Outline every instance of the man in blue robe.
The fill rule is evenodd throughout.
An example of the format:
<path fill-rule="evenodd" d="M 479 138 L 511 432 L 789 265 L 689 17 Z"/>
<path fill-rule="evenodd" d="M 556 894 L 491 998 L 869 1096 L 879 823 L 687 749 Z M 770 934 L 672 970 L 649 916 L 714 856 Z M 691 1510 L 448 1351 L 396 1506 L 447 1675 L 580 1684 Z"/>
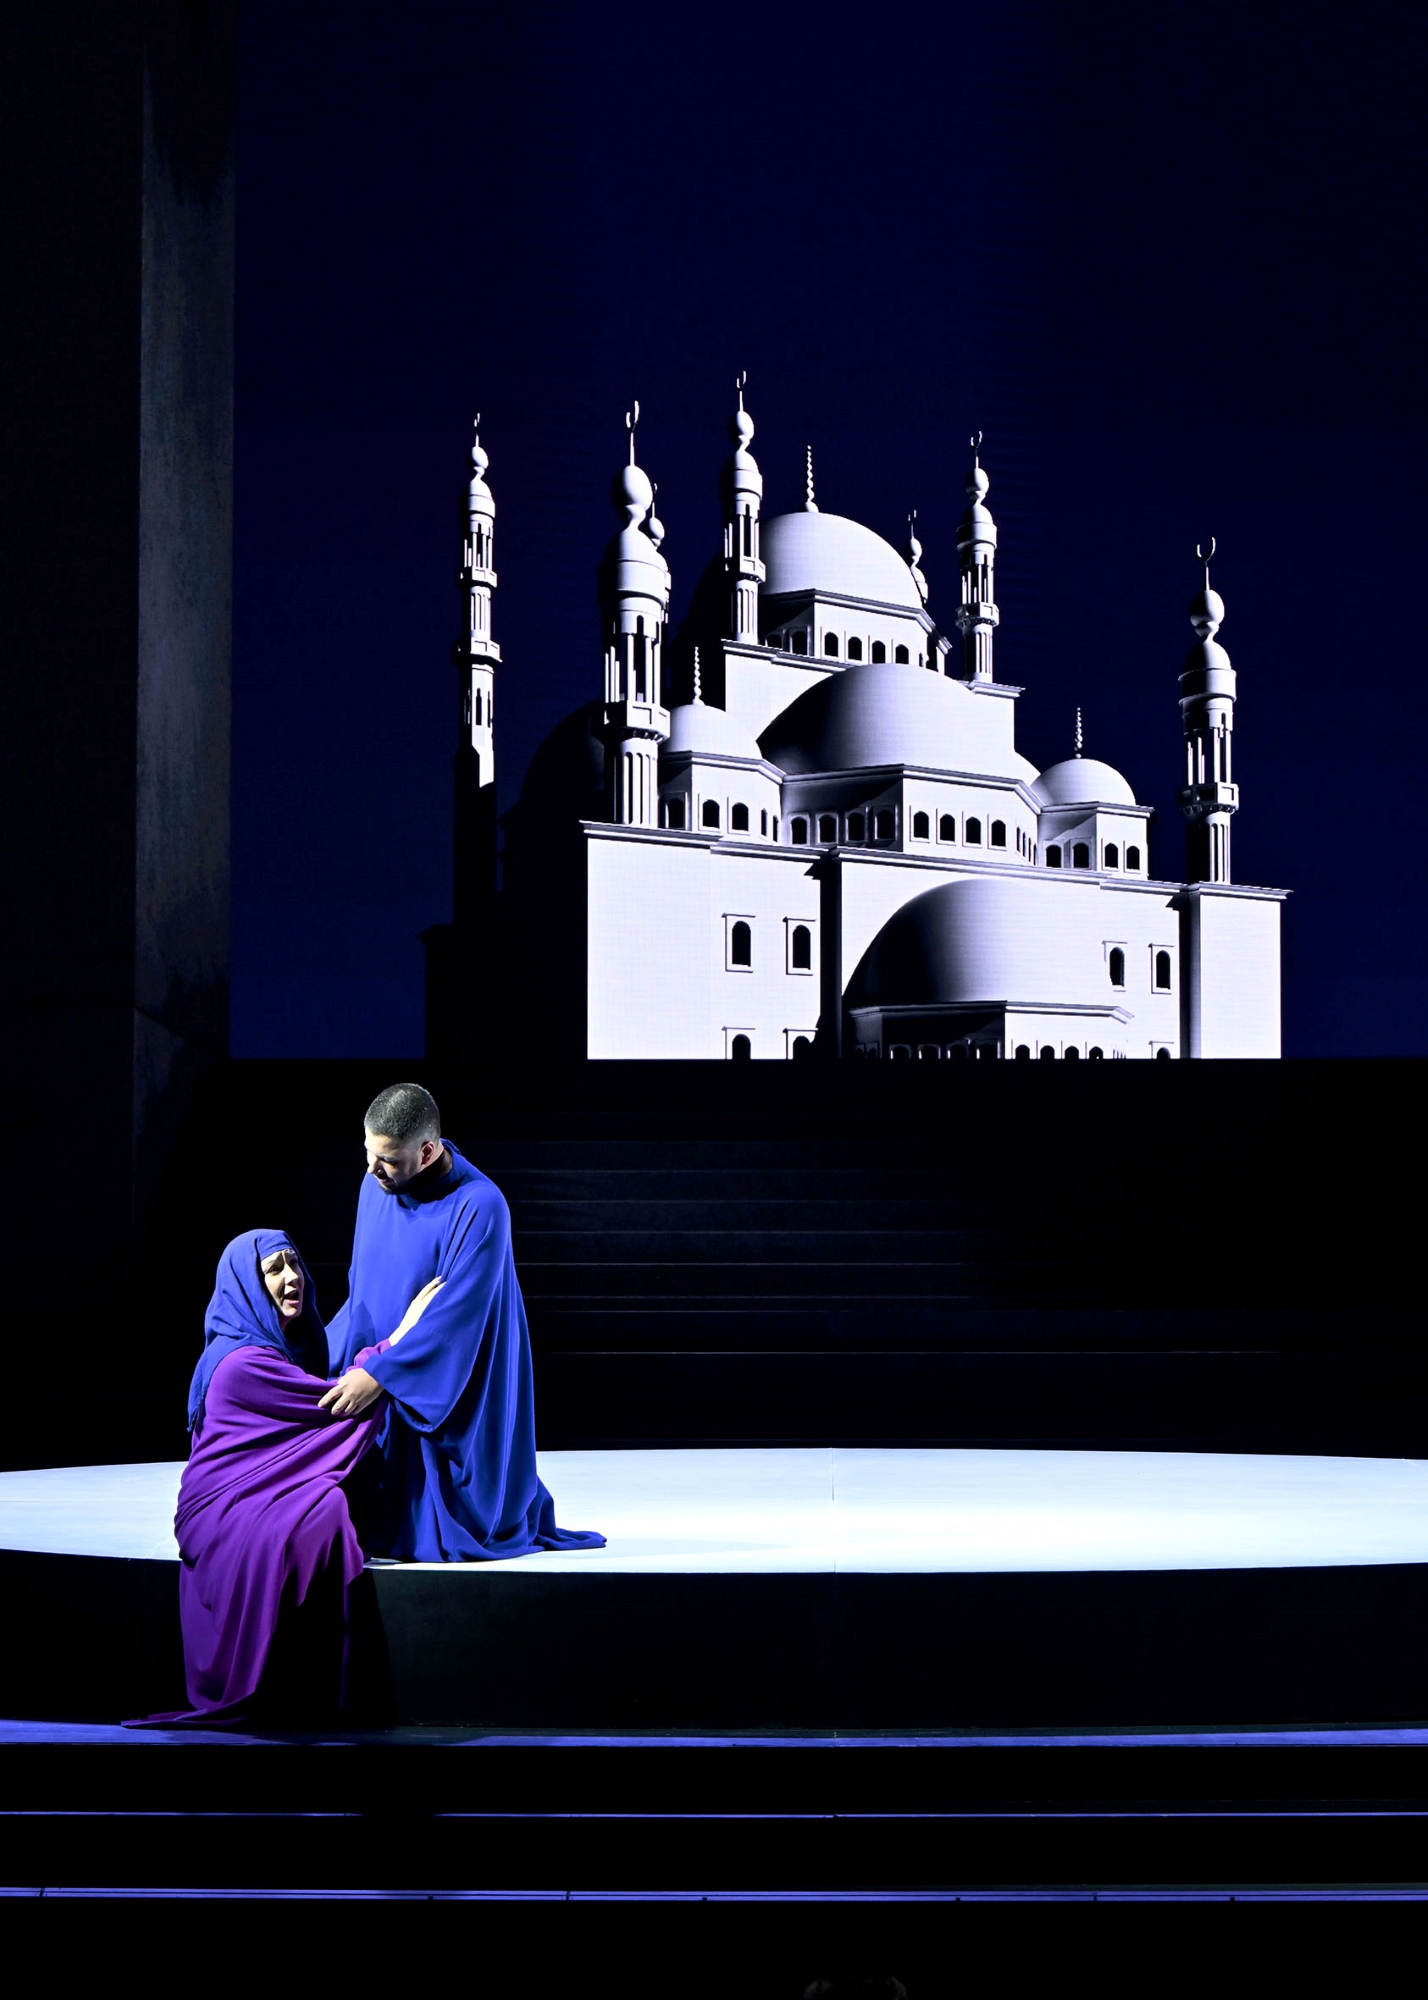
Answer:
<path fill-rule="evenodd" d="M 525 1312 L 514 1265 L 508 1207 L 498 1188 L 442 1137 L 436 1102 L 417 1084 L 395 1084 L 378 1095 L 365 1118 L 367 1169 L 359 1200 L 347 1301 L 327 1328 L 332 1370 L 344 1373 L 322 1402 L 337 1417 L 357 1415 L 385 1392 L 392 1403 L 378 1438 L 376 1491 L 362 1510 L 361 1535 L 367 1553 L 427 1561 L 504 1558 L 539 1548 L 600 1547 L 602 1535 L 557 1529 L 552 1498 L 537 1474 L 531 1353 Z M 421 1287 L 436 1279 L 440 1285 L 401 1343 L 353 1366 L 362 1348 L 381 1346 Z"/>

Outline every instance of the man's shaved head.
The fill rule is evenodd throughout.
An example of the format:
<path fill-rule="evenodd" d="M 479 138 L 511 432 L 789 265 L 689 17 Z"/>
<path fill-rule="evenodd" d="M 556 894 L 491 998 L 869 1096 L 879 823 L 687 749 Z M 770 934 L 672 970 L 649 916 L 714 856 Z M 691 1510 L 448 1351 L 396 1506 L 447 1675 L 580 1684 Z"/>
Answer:
<path fill-rule="evenodd" d="M 388 1138 L 400 1147 L 419 1146 L 425 1142 L 439 1143 L 441 1135 L 440 1115 L 434 1099 L 420 1084 L 402 1082 L 387 1087 L 372 1101 L 363 1120 L 367 1134 Z"/>

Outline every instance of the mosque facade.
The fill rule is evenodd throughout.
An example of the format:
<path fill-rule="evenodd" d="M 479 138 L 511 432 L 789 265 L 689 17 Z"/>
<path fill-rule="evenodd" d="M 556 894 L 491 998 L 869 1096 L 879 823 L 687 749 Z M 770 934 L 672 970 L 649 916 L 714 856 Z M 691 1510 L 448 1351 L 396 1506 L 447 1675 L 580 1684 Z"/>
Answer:
<path fill-rule="evenodd" d="M 604 688 L 558 735 L 574 756 L 536 758 L 521 806 L 507 820 L 507 894 L 565 910 L 565 968 L 578 968 L 577 1039 L 592 1060 L 1090 1060 L 1276 1057 L 1280 1054 L 1280 906 L 1288 891 L 1232 882 L 1234 669 L 1217 636 L 1225 606 L 1206 578 L 1190 609 L 1195 638 L 1179 682 L 1189 880 L 1165 881 L 1150 874 L 1149 809 L 1119 772 L 1080 749 L 1040 771 L 1015 748 L 1016 689 L 994 676 L 996 531 L 975 439 L 958 542 L 960 597 L 946 629 L 932 617 L 914 520 L 902 553 L 862 524 L 817 508 L 810 460 L 803 508 L 766 519 L 742 384 L 723 479 L 724 542 L 674 643 L 669 634 L 670 575 L 650 477 L 636 461 L 635 427 L 612 493 L 621 521 L 599 570 Z M 463 748 L 470 796 L 494 801 L 493 507 L 478 435 L 462 583 L 470 612 L 458 653 L 463 683 Z M 568 837 L 542 845 L 530 831 L 562 816 Z"/>

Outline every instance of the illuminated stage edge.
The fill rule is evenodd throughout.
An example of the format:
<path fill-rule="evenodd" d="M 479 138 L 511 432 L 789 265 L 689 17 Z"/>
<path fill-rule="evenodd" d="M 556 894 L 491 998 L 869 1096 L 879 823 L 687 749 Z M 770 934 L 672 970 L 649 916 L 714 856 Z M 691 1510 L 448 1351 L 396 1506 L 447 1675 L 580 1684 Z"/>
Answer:
<path fill-rule="evenodd" d="M 1406 1722 L 1428 1716 L 1428 1463 L 1410 1460 L 1170 1453 L 823 1448 L 549 1452 L 540 1461 L 563 1525 L 601 1528 L 609 1547 L 492 1565 L 373 1565 L 401 1721 L 515 1728 L 857 1730 Z M 177 1464 L 56 1469 L 0 1475 L 0 1581 L 13 1640 L 0 1660 L 0 1713 L 98 1719 L 176 1701 L 177 1610 L 171 1521 Z"/>

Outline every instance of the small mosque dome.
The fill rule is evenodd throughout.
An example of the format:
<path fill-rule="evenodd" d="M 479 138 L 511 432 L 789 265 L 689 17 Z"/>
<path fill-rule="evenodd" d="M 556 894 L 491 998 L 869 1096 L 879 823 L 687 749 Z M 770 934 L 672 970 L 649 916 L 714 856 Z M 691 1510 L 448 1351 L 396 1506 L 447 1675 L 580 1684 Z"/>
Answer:
<path fill-rule="evenodd" d="M 471 449 L 472 474 L 468 492 L 468 506 L 470 514 L 493 518 L 496 510 L 494 499 L 484 477 L 490 465 L 489 456 L 481 445 L 478 434 L 474 439 Z"/>
<path fill-rule="evenodd" d="M 1047 767 L 1036 780 L 1031 789 L 1044 806 L 1078 805 L 1135 805 L 1136 801 L 1132 789 L 1123 776 L 1112 767 L 1094 758 L 1073 757 Z"/>
<path fill-rule="evenodd" d="M 772 517 L 762 524 L 761 554 L 766 567 L 765 594 L 787 594 L 811 592 L 864 599 L 920 611 L 923 603 L 907 564 L 887 542 L 860 523 L 834 514 L 806 510 Z"/>
<path fill-rule="evenodd" d="M 834 674 L 804 692 L 766 728 L 760 740 L 763 754 L 790 774 L 904 764 L 951 770 L 975 769 L 1002 776 L 1034 779 L 1036 768 L 1018 754 L 995 729 L 999 718 L 964 684 L 911 664 L 868 663 Z"/>
<path fill-rule="evenodd" d="M 908 1005 L 1027 1000 L 1049 990 L 1073 1004 L 1104 1002 L 1105 974 L 1099 939 L 1092 949 L 1065 917 L 1065 882 L 1019 875 L 958 880 L 939 884 L 902 907 L 878 933 L 855 974 L 849 997 L 852 1004 Z"/>
<path fill-rule="evenodd" d="M 678 706 L 670 712 L 670 735 L 663 749 L 668 753 L 710 754 L 759 761 L 762 755 L 758 743 L 747 729 L 723 709 L 698 702 Z"/>
<path fill-rule="evenodd" d="M 622 466 L 612 483 L 611 498 L 617 508 L 632 509 L 638 514 L 648 510 L 653 505 L 654 489 L 648 474 L 637 464 L 629 463 Z"/>
<path fill-rule="evenodd" d="M 670 571 L 657 543 L 641 525 L 630 523 L 620 530 L 611 546 L 612 578 L 615 589 L 621 597 L 646 597 L 666 606 L 670 588 Z"/>
<path fill-rule="evenodd" d="M 1198 635 L 1203 638 L 1211 637 L 1223 622 L 1225 615 L 1225 604 L 1219 594 L 1207 586 L 1192 601 L 1189 612 L 1190 620 Z"/>

